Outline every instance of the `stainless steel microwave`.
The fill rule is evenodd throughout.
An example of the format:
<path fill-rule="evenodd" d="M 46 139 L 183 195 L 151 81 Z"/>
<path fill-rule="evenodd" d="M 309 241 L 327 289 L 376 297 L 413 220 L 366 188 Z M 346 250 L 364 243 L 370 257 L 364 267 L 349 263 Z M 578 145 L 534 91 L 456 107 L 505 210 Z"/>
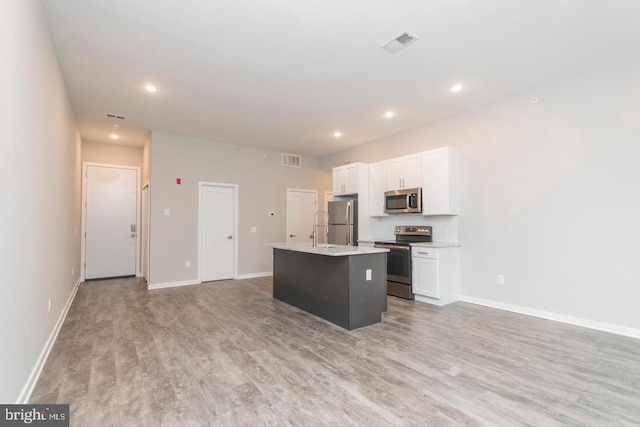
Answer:
<path fill-rule="evenodd" d="M 414 188 L 412 189 L 404 189 L 385 192 L 385 196 L 384 201 L 385 205 L 385 213 L 390 213 L 394 214 L 403 213 L 422 213 L 422 188 Z"/>

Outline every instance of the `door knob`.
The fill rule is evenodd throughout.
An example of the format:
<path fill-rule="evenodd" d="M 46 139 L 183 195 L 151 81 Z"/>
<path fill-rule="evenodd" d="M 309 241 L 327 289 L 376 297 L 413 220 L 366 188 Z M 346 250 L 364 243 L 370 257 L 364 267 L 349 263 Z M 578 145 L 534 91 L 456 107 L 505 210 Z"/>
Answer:
<path fill-rule="evenodd" d="M 231 235 L 226 238 L 230 240 L 233 238 Z"/>
<path fill-rule="evenodd" d="M 297 236 L 293 234 L 289 234 L 291 235 L 289 237 L 293 238 Z"/>

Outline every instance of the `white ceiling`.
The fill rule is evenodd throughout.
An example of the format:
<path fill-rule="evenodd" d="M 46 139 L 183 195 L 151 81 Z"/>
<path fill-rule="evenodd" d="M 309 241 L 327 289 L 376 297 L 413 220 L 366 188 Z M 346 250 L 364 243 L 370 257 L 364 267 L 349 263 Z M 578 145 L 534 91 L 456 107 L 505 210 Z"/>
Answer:
<path fill-rule="evenodd" d="M 106 112 L 126 115 L 118 143 L 141 146 L 151 129 L 211 140 L 323 156 L 463 111 L 581 70 L 640 54 L 640 1 L 636 0 L 293 0 L 42 0 L 83 139 L 109 143 L 114 121 L 105 117 Z M 420 39 L 395 55 L 381 49 L 381 45 L 406 29 Z M 458 94 L 451 94 L 449 87 L 459 81 L 466 88 Z M 142 89 L 149 82 L 159 87 L 153 96 Z M 389 109 L 398 114 L 390 120 L 382 116 Z M 339 140 L 332 136 L 336 129 L 344 134 Z"/>

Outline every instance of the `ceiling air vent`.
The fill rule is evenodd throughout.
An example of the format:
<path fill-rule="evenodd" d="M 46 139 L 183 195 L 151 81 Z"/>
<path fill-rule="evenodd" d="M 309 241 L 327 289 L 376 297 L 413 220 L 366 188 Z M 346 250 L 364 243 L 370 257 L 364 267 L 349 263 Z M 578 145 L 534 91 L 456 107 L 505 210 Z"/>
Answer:
<path fill-rule="evenodd" d="M 383 49 L 393 54 L 418 40 L 417 36 L 414 35 L 407 31 L 404 31 L 381 46 Z"/>
<path fill-rule="evenodd" d="M 106 113 L 106 117 L 109 118 L 114 119 L 125 120 L 126 118 L 125 116 L 111 113 Z"/>
<path fill-rule="evenodd" d="M 300 168 L 301 166 L 301 156 L 292 154 L 282 153 L 282 164 L 283 166 L 296 167 Z"/>

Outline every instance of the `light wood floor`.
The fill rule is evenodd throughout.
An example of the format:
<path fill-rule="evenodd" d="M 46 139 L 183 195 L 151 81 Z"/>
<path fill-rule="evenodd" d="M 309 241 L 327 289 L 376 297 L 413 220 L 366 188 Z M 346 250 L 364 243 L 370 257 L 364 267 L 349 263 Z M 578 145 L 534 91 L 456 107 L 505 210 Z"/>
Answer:
<path fill-rule="evenodd" d="M 613 335 L 459 302 L 442 308 L 391 297 L 382 323 L 350 332 L 271 298 L 271 278 L 249 280 L 214 282 L 196 286 L 149 291 L 140 279 L 120 279 L 86 283 L 80 288 L 34 392 L 31 403 L 71 403 L 71 426 L 165 426 L 350 425 L 375 426 L 401 425 L 590 426 L 640 426 L 640 340 Z"/>

